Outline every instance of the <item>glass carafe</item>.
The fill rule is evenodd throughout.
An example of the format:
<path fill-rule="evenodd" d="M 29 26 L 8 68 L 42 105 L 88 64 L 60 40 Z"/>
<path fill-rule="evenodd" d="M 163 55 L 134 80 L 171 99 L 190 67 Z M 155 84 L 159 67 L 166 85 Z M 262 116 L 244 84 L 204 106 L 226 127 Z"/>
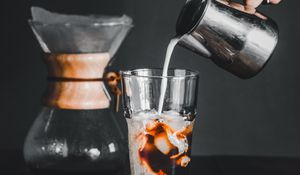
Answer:
<path fill-rule="evenodd" d="M 87 172 L 110 171 L 116 171 L 121 169 L 125 159 L 127 149 L 125 146 L 124 138 L 121 131 L 119 130 L 118 125 L 114 120 L 114 116 L 110 109 L 80 110 L 69 110 L 44 107 L 41 111 L 28 134 L 24 148 L 24 154 L 27 164 L 33 169 L 37 171 L 72 171 L 77 172 L 82 171 Z"/>
<path fill-rule="evenodd" d="M 113 80 L 105 77 L 106 66 L 111 63 L 111 59 L 118 49 L 131 27 L 132 19 L 126 16 L 118 17 L 92 17 L 69 15 L 63 15 L 49 12 L 40 8 L 33 7 L 32 10 L 33 19 L 29 21 L 34 32 L 46 55 L 44 59 L 48 69 L 48 86 L 42 98 L 43 106 L 32 126 L 26 138 L 24 146 L 24 155 L 25 161 L 29 167 L 38 172 L 50 172 L 61 171 L 74 174 L 75 172 L 104 173 L 109 174 L 122 168 L 127 157 L 127 150 L 125 137 L 119 126 L 114 112 L 110 107 L 111 98 L 108 89 L 106 89 L 106 81 Z"/>

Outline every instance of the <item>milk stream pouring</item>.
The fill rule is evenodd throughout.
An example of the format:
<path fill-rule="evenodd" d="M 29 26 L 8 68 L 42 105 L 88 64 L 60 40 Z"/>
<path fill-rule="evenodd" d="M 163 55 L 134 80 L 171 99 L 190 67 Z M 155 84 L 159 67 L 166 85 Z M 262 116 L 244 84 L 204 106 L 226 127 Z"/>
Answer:
<path fill-rule="evenodd" d="M 172 55 L 173 51 L 180 39 L 181 38 L 175 38 L 171 40 L 168 46 L 164 63 L 163 72 L 162 76 L 164 77 L 168 76 L 167 72 L 168 74 L 169 65 Z M 167 78 L 162 78 L 161 88 L 159 102 L 158 113 L 161 114 L 163 109 L 163 104 L 167 87 L 167 82 L 168 82 Z"/>

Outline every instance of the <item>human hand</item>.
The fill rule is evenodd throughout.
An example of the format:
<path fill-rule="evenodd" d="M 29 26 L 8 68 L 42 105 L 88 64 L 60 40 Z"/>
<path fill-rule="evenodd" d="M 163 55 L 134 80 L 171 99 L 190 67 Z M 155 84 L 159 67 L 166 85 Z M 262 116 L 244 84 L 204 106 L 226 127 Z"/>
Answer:
<path fill-rule="evenodd" d="M 256 8 L 261 4 L 264 2 L 264 3 L 271 4 L 277 4 L 281 2 L 281 0 L 244 0 L 244 5 L 246 6 L 250 6 L 254 8 Z"/>
<path fill-rule="evenodd" d="M 230 0 L 217 0 L 220 2 L 231 7 L 244 12 L 251 14 L 253 14 L 263 19 L 266 19 L 266 17 L 261 14 L 260 13 L 256 11 L 256 8 L 263 3 L 272 4 L 277 4 L 281 2 L 281 0 L 244 0 L 244 3 L 242 4 L 237 3 Z"/>

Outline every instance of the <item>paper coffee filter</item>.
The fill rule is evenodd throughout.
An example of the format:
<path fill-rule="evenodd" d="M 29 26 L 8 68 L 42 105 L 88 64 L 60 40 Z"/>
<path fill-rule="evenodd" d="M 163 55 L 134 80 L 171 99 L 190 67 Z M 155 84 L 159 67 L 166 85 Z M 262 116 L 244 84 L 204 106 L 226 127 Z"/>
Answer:
<path fill-rule="evenodd" d="M 120 17 L 108 16 L 91 16 L 69 15 L 54 13 L 38 7 L 32 7 L 32 18 L 29 22 L 41 46 L 46 53 L 101 53 L 108 52 L 112 58 L 117 51 L 132 26 L 132 19 L 125 15 Z"/>

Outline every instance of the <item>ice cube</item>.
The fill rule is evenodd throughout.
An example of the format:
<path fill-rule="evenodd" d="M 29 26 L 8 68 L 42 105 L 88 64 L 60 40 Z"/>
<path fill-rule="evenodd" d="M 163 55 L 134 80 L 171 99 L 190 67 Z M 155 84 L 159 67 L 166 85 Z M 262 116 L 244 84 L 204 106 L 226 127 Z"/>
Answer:
<path fill-rule="evenodd" d="M 172 131 L 174 131 L 174 132 L 183 130 L 185 128 L 185 124 L 184 121 L 180 120 L 176 120 L 176 119 L 174 120 L 170 120 L 166 121 L 167 124 Z"/>
<path fill-rule="evenodd" d="M 154 139 L 154 144 L 159 151 L 166 155 L 169 154 L 169 153 L 173 147 L 173 146 L 168 139 L 168 137 L 166 133 L 161 133 L 157 135 L 156 135 Z"/>
<path fill-rule="evenodd" d="M 182 134 L 187 135 L 192 133 L 194 124 L 194 121 L 190 122 L 189 121 L 185 121 L 186 123 L 186 125 L 183 131 L 182 130 Z"/>
<path fill-rule="evenodd" d="M 147 131 L 151 131 L 155 128 L 157 127 L 157 122 L 154 120 L 149 120 L 145 123 L 145 127 Z"/>
<path fill-rule="evenodd" d="M 168 110 L 170 111 L 164 111 L 162 115 L 176 116 L 179 116 L 179 113 L 178 112 L 173 110 Z"/>
<path fill-rule="evenodd" d="M 178 150 L 178 154 L 176 155 L 174 155 L 170 158 L 175 158 L 179 156 L 188 151 L 188 146 L 189 148 L 188 142 L 185 136 L 180 138 L 176 136 L 178 135 L 177 134 L 176 132 L 174 133 L 168 133 L 168 139 L 173 146 L 175 146 Z"/>
<path fill-rule="evenodd" d="M 181 157 L 176 161 L 177 165 L 180 165 L 182 167 L 187 167 L 191 159 L 187 156 L 185 155 Z"/>

